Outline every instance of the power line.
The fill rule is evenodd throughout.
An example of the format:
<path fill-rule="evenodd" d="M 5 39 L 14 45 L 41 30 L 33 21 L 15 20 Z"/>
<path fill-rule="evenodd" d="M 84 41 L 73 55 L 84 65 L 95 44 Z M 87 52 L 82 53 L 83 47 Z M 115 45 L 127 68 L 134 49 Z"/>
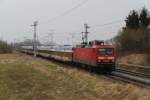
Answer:
<path fill-rule="evenodd" d="M 51 19 L 46 22 L 40 23 L 43 24 L 47 24 L 62 17 L 68 14 L 82 6 L 87 2 L 90 0 L 85 0 L 83 1 L 77 5 L 68 10 L 61 14 Z"/>
<path fill-rule="evenodd" d="M 104 26 L 109 26 L 109 25 L 116 24 L 116 23 L 120 23 L 123 22 L 124 20 L 117 20 L 117 21 L 112 21 L 112 22 L 104 23 L 105 24 L 93 25 L 90 28 L 95 28 L 95 27 L 104 27 Z M 78 30 L 78 32 L 68 32 L 68 33 L 71 33 L 75 35 L 78 35 L 81 34 L 80 31 Z M 59 35 L 61 33 L 63 34 L 63 33 L 66 33 L 66 32 L 59 32 Z M 58 33 L 57 34 L 58 34 Z"/>
<path fill-rule="evenodd" d="M 107 23 L 98 25 L 94 25 L 90 27 L 92 28 L 99 27 L 102 27 L 114 24 L 123 22 L 125 20 L 116 20 L 118 21 L 114 21 Z"/>
<path fill-rule="evenodd" d="M 114 24 L 123 22 L 125 20 L 116 20 L 118 21 L 113 21 L 108 23 L 96 25 L 93 25 L 89 28 L 102 27 Z M 71 33 L 75 35 L 77 35 L 81 34 L 78 29 L 78 32 L 70 32 Z M 40 39 L 43 39 L 47 37 L 48 36 L 42 36 L 44 37 L 40 37 Z M 63 34 L 67 32 L 59 32 L 55 34 L 58 34 L 62 33 Z M 68 32 L 68 33 L 69 33 L 69 32 Z"/>

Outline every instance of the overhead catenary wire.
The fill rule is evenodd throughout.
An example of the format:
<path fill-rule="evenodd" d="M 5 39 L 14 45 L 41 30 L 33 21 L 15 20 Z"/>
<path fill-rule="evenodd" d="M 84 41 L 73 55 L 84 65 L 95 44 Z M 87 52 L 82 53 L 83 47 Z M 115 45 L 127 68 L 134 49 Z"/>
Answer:
<path fill-rule="evenodd" d="M 39 25 L 51 23 L 52 22 L 58 20 L 67 15 L 71 13 L 75 10 L 81 7 L 90 0 L 82 0 L 81 2 L 77 4 L 73 7 L 70 9 L 69 9 L 63 13 L 62 13 L 59 15 L 51 19 L 44 22 L 45 21 L 41 21 L 39 24 Z M 105 27 L 120 23 L 123 23 L 124 20 L 115 20 L 117 21 L 112 21 L 107 23 L 94 25 L 90 25 L 90 27 L 91 29 L 96 28 L 101 28 L 107 26 Z M 80 35 L 83 35 L 81 34 L 82 30 L 77 30 L 79 31 L 74 32 L 76 31 L 68 32 L 59 32 L 59 35 L 60 34 L 69 33 L 73 33 L 71 34 L 76 35 L 76 37 Z M 41 37 L 41 36 L 37 39 L 42 40 L 43 40 L 49 36 L 45 36 Z M 58 35 L 58 38 L 61 38 L 61 36 L 59 37 Z M 115 33 L 117 32 L 112 32 Z M 58 34 L 58 33 L 54 33 L 57 34 Z"/>
<path fill-rule="evenodd" d="M 121 23 L 125 20 L 118 20 L 114 21 L 102 24 L 94 25 L 90 26 L 92 27 L 90 28 L 101 27 L 107 26 L 119 23 Z"/>
<path fill-rule="evenodd" d="M 117 21 L 113 21 L 106 23 L 102 24 L 92 25 L 90 27 L 91 29 L 97 27 L 101 28 L 100 27 L 108 26 L 119 23 L 121 23 L 125 20 L 115 20 Z M 69 33 L 73 33 L 71 34 L 77 35 L 81 34 L 81 32 L 66 32 Z M 60 33 L 64 34 L 64 32 L 59 32 L 54 34 L 60 34 Z M 45 37 L 41 37 L 44 38 L 48 36 L 43 36 Z M 117 32 L 112 32 L 115 33 Z M 79 31 L 79 30 L 78 29 L 78 31 Z"/>
<path fill-rule="evenodd" d="M 66 15 L 77 9 L 82 6 L 90 0 L 83 0 L 83 1 L 70 9 L 59 15 L 51 19 L 44 22 L 41 22 L 40 25 L 45 24 L 47 24 L 60 19 Z M 116 20 L 118 21 L 114 21 L 103 24 L 95 25 L 89 26 L 92 28 L 101 27 L 108 26 L 114 24 L 123 22 L 125 20 Z M 77 32 L 76 31 L 76 33 L 77 33 Z M 80 33 L 80 32 L 79 31 L 79 33 Z"/>
<path fill-rule="evenodd" d="M 102 24 L 92 25 L 90 27 L 91 29 L 97 27 L 102 27 L 111 25 L 119 23 L 121 23 L 125 20 L 116 20 L 118 21 L 113 21 L 106 23 Z M 66 33 L 71 33 L 75 35 L 80 34 L 82 33 L 78 30 L 78 32 L 57 32 L 54 34 L 58 34 L 63 33 L 61 34 Z M 48 36 L 45 36 L 41 38 L 47 37 Z"/>
<path fill-rule="evenodd" d="M 78 4 L 70 9 L 59 15 L 51 19 L 44 22 L 39 23 L 40 25 L 45 24 L 47 24 L 60 19 L 66 15 L 70 13 L 79 8 L 89 1 L 90 0 L 84 0 Z M 112 25 L 114 24 L 123 22 L 125 20 L 116 20 L 118 21 L 114 21 L 103 24 L 92 25 L 90 26 L 91 28 L 102 27 Z M 77 31 L 76 34 L 78 33 Z M 70 33 L 69 31 L 68 33 Z M 71 31 L 71 33 L 72 33 L 72 32 Z M 74 32 L 73 31 L 73 33 L 74 33 Z M 79 31 L 79 33 L 80 33 L 80 32 Z"/>
<path fill-rule="evenodd" d="M 106 23 L 102 24 L 92 25 L 90 27 L 91 29 L 97 27 L 102 27 L 112 25 L 114 24 L 123 22 L 125 20 L 116 20 L 118 21 L 113 21 Z M 75 35 L 81 34 L 81 33 L 78 29 L 78 32 L 55 32 L 55 34 L 60 34 L 61 33 L 62 34 L 67 33 L 71 33 Z M 47 35 L 39 38 L 41 39 L 42 38 L 43 39 L 47 37 Z"/>
<path fill-rule="evenodd" d="M 61 14 L 51 19 L 44 22 L 41 22 L 40 25 L 45 24 L 47 24 L 59 19 L 60 18 L 61 18 L 66 15 L 77 9 L 82 6 L 90 0 L 85 0 L 83 1 L 77 5 L 68 10 Z"/>
<path fill-rule="evenodd" d="M 103 24 L 91 25 L 90 26 L 91 29 L 96 28 L 101 28 L 107 26 L 113 25 L 114 24 L 123 23 L 125 21 L 123 20 L 118 20 L 114 21 L 111 21 Z M 81 33 L 78 29 L 78 32 L 69 32 L 72 33 L 81 34 Z"/>

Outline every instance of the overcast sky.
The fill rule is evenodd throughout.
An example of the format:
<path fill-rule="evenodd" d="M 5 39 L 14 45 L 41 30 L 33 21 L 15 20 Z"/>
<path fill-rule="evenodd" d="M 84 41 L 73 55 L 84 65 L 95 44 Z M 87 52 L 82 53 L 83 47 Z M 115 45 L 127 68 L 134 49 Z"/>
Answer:
<path fill-rule="evenodd" d="M 84 23 L 88 23 L 88 25 L 92 27 L 89 29 L 90 33 L 89 36 L 89 40 L 99 39 L 100 40 L 105 40 L 111 38 L 116 35 L 118 30 L 120 30 L 124 23 L 123 21 L 117 23 L 116 21 L 124 20 L 125 18 L 128 14 L 130 10 L 135 9 L 139 10 L 140 8 L 144 6 L 150 10 L 150 0 L 89 0 L 83 5 L 63 16 L 59 17 L 56 17 L 71 9 L 77 6 L 77 5 L 86 0 L 0 0 L 0 35 L 1 39 L 6 40 L 9 42 L 18 41 L 22 41 L 23 39 L 32 38 L 33 36 L 33 30 L 31 26 L 30 26 L 33 22 L 34 21 L 38 20 L 39 22 L 37 29 L 38 38 L 43 41 L 47 41 L 51 37 L 48 37 L 48 33 L 50 33 L 52 29 L 53 29 L 55 33 L 54 36 L 54 41 L 58 43 L 62 43 L 64 44 L 68 42 L 71 42 L 71 36 L 69 33 L 75 34 L 74 38 L 75 37 L 74 41 L 81 39 L 81 34 L 80 32 L 84 31 Z M 104 26 L 100 26 L 104 24 L 114 22 L 115 23 L 110 25 Z M 98 27 L 93 27 L 96 25 L 101 25 Z M 51 19 L 55 18 L 55 20 Z"/>

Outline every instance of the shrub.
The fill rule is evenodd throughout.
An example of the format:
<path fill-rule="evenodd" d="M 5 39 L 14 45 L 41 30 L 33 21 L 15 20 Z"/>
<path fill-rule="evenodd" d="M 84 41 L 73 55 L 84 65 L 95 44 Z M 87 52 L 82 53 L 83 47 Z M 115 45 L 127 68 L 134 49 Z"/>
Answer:
<path fill-rule="evenodd" d="M 124 29 L 123 31 L 119 32 L 119 34 L 116 39 L 115 41 L 117 46 L 118 50 L 123 51 L 134 52 L 149 53 L 150 53 L 150 29 L 141 29 L 143 28 L 135 30 L 131 29 Z"/>
<path fill-rule="evenodd" d="M 13 49 L 13 47 L 6 42 L 2 41 L 1 39 L 0 41 L 0 51 L 1 55 L 3 53 L 12 53 Z"/>

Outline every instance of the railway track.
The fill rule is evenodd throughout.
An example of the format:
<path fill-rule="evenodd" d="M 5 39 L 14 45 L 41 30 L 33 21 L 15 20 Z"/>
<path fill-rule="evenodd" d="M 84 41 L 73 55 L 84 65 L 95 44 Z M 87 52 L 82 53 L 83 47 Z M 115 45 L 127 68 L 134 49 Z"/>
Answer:
<path fill-rule="evenodd" d="M 139 73 L 125 70 L 121 69 L 115 69 L 117 70 L 111 73 L 113 79 L 113 77 L 118 77 L 118 78 L 123 80 L 124 81 L 131 83 L 135 83 L 134 84 L 145 86 L 144 85 L 150 86 L 150 75 L 146 75 L 142 73 Z"/>
<path fill-rule="evenodd" d="M 129 83 L 134 84 L 140 86 L 138 85 L 143 86 L 150 86 L 150 75 L 146 75 L 141 73 L 133 72 L 117 68 L 117 69 L 110 74 L 105 76 L 108 77 L 112 79 L 118 80 Z M 56 60 L 50 59 L 49 57 L 45 57 L 41 55 L 37 55 L 37 57 L 38 57 L 54 61 L 55 61 L 59 62 Z M 96 74 L 98 74 L 100 73 L 94 70 L 90 71 L 92 70 L 89 71 Z M 77 66 L 75 65 L 69 64 L 69 66 Z M 33 54 L 30 53 L 26 53 L 31 55 Z M 62 63 L 65 64 L 67 63 Z M 86 68 L 85 70 L 87 70 Z"/>

